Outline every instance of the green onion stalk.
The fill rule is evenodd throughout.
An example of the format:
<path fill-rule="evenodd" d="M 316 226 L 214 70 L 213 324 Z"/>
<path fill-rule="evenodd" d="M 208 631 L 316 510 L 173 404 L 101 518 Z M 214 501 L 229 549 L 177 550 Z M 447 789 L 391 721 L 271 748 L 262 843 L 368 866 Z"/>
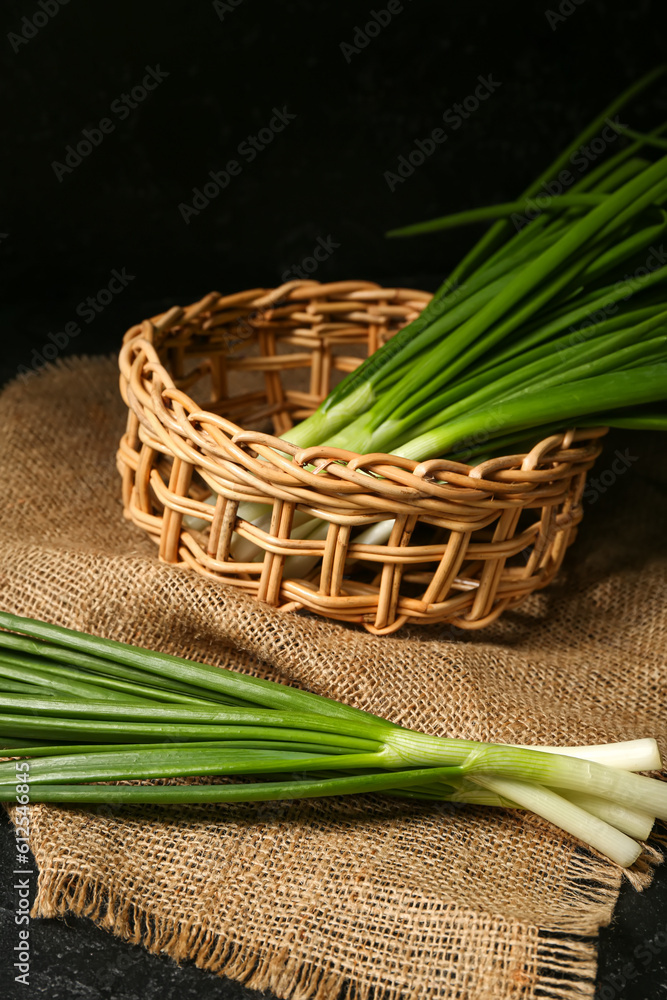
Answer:
<path fill-rule="evenodd" d="M 42 802 L 112 805 L 230 803 L 374 793 L 431 803 L 452 802 L 525 809 L 541 816 L 625 868 L 636 862 L 657 818 L 667 820 L 667 783 L 637 772 L 658 770 L 663 766 L 655 740 L 643 739 L 598 746 L 528 747 L 440 737 L 417 732 L 360 709 L 306 691 L 0 611 L 0 746 L 6 759 L 0 763 L 0 801 L 24 804 Z"/>
<path fill-rule="evenodd" d="M 667 122 L 645 135 L 615 124 L 611 118 L 665 73 L 659 66 L 618 96 L 516 200 L 456 213 L 390 231 L 390 237 L 408 237 L 490 220 L 494 223 L 449 275 L 420 316 L 396 334 L 331 391 L 316 412 L 284 434 L 284 439 L 301 448 L 326 445 L 357 453 L 386 452 L 417 461 L 445 457 L 471 462 L 493 456 L 518 442 L 528 448 L 549 433 L 575 426 L 619 426 L 636 429 L 667 429 L 667 267 L 655 249 L 667 233 Z M 628 145 L 604 159 L 561 195 L 539 197 L 558 176 L 576 150 L 610 123 Z M 324 539 L 328 525 L 304 511 L 298 511 L 291 537 Z M 261 503 L 240 505 L 239 516 L 264 531 L 270 527 L 270 509 Z M 231 557 L 243 562 L 263 558 L 258 546 L 236 534 Z M 317 560 L 309 557 L 287 557 L 284 570 L 286 576 L 305 576 Z M 389 537 L 393 522 L 386 520 L 372 525 L 358 541 L 379 544 Z M 186 527 L 205 528 L 203 519 L 185 518 Z M 542 211 L 528 220 L 527 211 L 537 204 Z"/>

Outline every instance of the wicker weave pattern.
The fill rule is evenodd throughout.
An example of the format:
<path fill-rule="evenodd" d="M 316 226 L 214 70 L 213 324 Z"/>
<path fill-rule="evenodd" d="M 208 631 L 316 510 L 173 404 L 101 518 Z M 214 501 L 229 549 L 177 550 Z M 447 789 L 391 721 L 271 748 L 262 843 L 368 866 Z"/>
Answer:
<path fill-rule="evenodd" d="M 384 454 L 360 455 L 325 447 L 301 450 L 276 438 L 313 410 L 328 393 L 335 371 L 352 371 L 366 355 L 419 313 L 431 297 L 426 293 L 351 281 L 325 285 L 293 281 L 269 292 L 257 289 L 224 298 L 214 292 L 187 309 L 175 308 L 127 331 L 120 357 L 121 389 L 130 414 L 118 454 L 126 516 L 158 541 L 160 560 L 180 564 L 246 590 L 262 601 L 289 610 L 304 608 L 335 619 L 362 623 L 373 633 L 389 633 L 407 623 L 449 622 L 463 629 L 481 628 L 553 578 L 582 516 L 581 499 L 587 473 L 599 453 L 604 427 L 553 435 L 525 454 L 497 458 L 474 467 L 441 459 L 419 463 Z M 290 538 L 297 510 L 328 521 L 326 538 Z M 395 519 L 387 544 L 354 543 L 359 528 L 387 518 Z M 240 502 L 267 503 L 272 516 L 259 526 L 239 517 Z M 254 542 L 258 556 L 246 562 L 235 560 L 229 550 L 238 537 Z M 312 566 L 300 579 L 289 578 L 289 556 L 312 556 Z M 299 368 L 309 376 L 307 389 L 289 386 L 289 374 Z M 235 393 L 246 372 L 255 373 L 252 390 Z M 207 523 L 201 531 L 186 525 L 184 514 Z M 209 398 L 199 406 L 188 393 L 196 387 Z M 215 506 L 203 502 L 213 492 L 218 495 Z M 262 429 L 270 419 L 273 435 Z"/>

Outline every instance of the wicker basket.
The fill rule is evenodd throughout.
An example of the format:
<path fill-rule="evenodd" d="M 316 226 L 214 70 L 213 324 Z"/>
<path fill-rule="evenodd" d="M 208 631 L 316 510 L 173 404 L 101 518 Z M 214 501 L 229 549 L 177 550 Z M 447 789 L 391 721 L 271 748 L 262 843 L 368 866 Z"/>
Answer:
<path fill-rule="evenodd" d="M 271 291 L 257 289 L 225 297 L 212 293 L 187 309 L 176 307 L 127 331 L 120 356 L 121 390 L 130 413 L 118 454 L 126 517 L 157 540 L 160 560 L 184 565 L 286 611 L 303 608 L 331 618 L 362 623 L 371 633 L 391 633 L 406 623 L 450 623 L 463 629 L 482 628 L 553 578 L 582 516 L 581 498 L 587 473 L 599 453 L 604 428 L 559 433 L 537 444 L 529 453 L 494 459 L 473 467 L 441 459 L 419 463 L 384 454 L 362 456 L 325 447 L 301 450 L 275 438 L 317 407 L 341 373 L 349 372 L 428 303 L 428 293 L 354 281 L 326 284 L 293 281 Z M 322 538 L 291 538 L 293 519 L 304 520 L 303 511 L 329 523 Z M 359 527 L 394 519 L 389 539 L 383 544 L 355 543 Z M 270 518 L 239 518 L 239 503 L 269 504 Z M 231 554 L 241 538 L 253 543 L 243 562 Z M 299 579 L 289 577 L 294 555 L 301 555 Z"/>

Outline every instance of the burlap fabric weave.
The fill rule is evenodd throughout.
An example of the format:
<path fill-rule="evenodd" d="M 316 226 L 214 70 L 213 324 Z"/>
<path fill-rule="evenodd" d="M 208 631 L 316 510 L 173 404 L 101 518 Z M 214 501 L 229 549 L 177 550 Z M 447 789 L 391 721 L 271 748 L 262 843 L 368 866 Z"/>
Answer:
<path fill-rule="evenodd" d="M 284 615 L 188 571 L 159 564 L 153 542 L 123 520 L 114 455 L 125 422 L 113 359 L 76 360 L 6 389 L 0 400 L 0 584 L 3 609 L 306 687 L 430 733 L 509 742 L 583 743 L 657 735 L 666 747 L 665 592 L 664 474 L 657 463 L 657 434 L 633 438 L 628 470 L 606 476 L 606 492 L 589 492 L 582 532 L 556 583 L 483 632 L 466 635 L 432 627 L 383 638 L 306 615 Z M 622 877 L 620 870 L 538 819 L 515 811 L 406 804 L 377 796 L 317 802 L 123 809 L 33 806 L 31 844 L 40 871 L 35 915 L 84 914 L 121 937 L 295 1000 L 346 998 L 472 1000 L 591 997 L 594 989 L 596 931 L 609 920 Z M 630 875 L 638 886 L 647 883 L 656 853 L 649 850 Z M 606 451 L 597 468 L 611 470 L 613 451 Z"/>

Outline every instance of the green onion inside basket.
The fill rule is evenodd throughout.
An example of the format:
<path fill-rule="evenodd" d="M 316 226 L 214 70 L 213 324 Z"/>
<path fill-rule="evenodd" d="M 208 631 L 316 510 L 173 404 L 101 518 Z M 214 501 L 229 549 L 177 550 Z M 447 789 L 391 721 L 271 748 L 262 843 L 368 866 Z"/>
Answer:
<path fill-rule="evenodd" d="M 665 71 L 661 67 L 643 78 L 609 105 L 515 202 L 478 209 L 393 231 L 390 236 L 406 236 L 485 220 L 499 220 L 462 260 L 422 313 L 342 381 L 313 414 L 282 436 L 300 447 L 327 445 L 356 453 L 387 452 L 419 461 L 442 456 L 470 463 L 530 447 L 549 434 L 568 427 L 602 426 L 667 429 L 667 269 L 656 249 L 667 233 L 667 162 L 664 123 L 647 136 L 633 133 L 623 149 L 600 162 L 559 197 L 541 196 L 579 147 L 604 127 L 616 127 L 611 117 Z M 296 523 L 291 537 L 323 537 L 327 527 L 314 518 Z M 317 560 L 293 556 L 286 560 L 284 576 L 304 576 Z M 234 558 L 245 561 L 263 556 L 256 546 L 237 537 L 231 550 Z M 241 505 L 239 516 L 259 526 L 268 518 L 262 505 Z M 374 544 L 387 541 L 394 521 L 383 521 L 369 530 Z M 204 528 L 202 519 L 184 518 L 187 527 Z"/>
<path fill-rule="evenodd" d="M 667 783 L 634 772 L 662 767 L 657 745 L 652 739 L 585 747 L 519 747 L 428 736 L 333 700 L 265 680 L 0 612 L 0 748 L 15 758 L 0 762 L 0 801 L 122 804 L 160 804 L 263 801 L 375 792 L 430 803 L 445 801 L 527 809 L 545 818 L 625 868 L 636 861 L 657 817 L 667 820 Z M 171 784 L 164 780 L 187 777 L 209 778 L 214 780 Z"/>

